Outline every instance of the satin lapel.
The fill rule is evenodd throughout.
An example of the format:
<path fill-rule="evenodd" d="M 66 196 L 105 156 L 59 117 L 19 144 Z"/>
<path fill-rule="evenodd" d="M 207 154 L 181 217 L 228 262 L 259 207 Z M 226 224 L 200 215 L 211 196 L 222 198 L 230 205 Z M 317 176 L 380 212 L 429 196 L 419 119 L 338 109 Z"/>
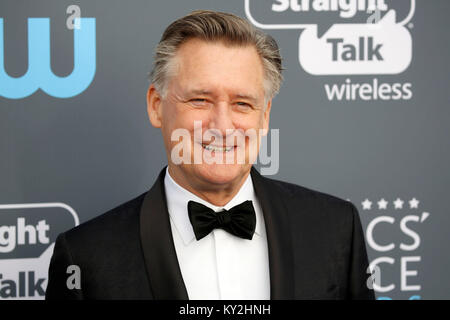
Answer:
<path fill-rule="evenodd" d="M 269 255 L 270 281 L 271 291 L 271 299 L 294 299 L 294 287 L 293 252 L 289 220 L 287 209 L 279 194 L 275 194 L 271 189 L 268 181 L 252 166 L 251 173 L 252 179 L 255 191 L 262 208 L 265 222 L 267 236 Z"/>
<path fill-rule="evenodd" d="M 164 178 L 166 170 L 164 167 L 157 180 L 145 197 L 140 212 L 140 233 L 145 262 L 150 285 L 154 299 L 159 300 L 171 300 L 182 299 L 187 300 L 188 296 L 179 266 L 171 231 L 164 186 Z"/>

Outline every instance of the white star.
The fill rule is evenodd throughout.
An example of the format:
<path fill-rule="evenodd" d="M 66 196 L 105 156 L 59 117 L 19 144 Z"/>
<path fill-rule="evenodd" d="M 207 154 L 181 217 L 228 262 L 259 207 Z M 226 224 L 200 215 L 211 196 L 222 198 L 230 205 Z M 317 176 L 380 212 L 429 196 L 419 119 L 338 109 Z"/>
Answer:
<path fill-rule="evenodd" d="M 409 201 L 410 208 L 413 209 L 413 208 L 417 209 L 418 207 L 418 205 L 420 201 L 418 201 L 415 197 Z"/>
<path fill-rule="evenodd" d="M 395 209 L 402 209 L 403 207 L 403 205 L 404 201 L 403 201 L 399 198 L 398 198 L 393 202 L 394 204 Z"/>
<path fill-rule="evenodd" d="M 363 208 L 363 210 L 370 210 L 371 208 L 372 203 L 373 202 L 369 201 L 370 200 L 366 198 L 361 204 L 362 204 Z"/>
<path fill-rule="evenodd" d="M 387 208 L 388 203 L 383 197 L 381 200 L 377 202 L 379 209 L 382 210 L 380 209 L 386 210 Z"/>

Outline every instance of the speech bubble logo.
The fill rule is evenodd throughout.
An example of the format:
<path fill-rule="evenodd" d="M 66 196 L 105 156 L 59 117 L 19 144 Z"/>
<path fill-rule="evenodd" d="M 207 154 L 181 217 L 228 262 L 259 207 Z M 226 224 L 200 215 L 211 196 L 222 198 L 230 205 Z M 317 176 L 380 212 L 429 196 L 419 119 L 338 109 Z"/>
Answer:
<path fill-rule="evenodd" d="M 391 10 L 375 27 L 369 24 L 344 24 L 334 25 L 327 33 L 326 37 L 318 38 L 316 30 L 310 28 L 301 33 L 299 40 L 299 61 L 304 70 L 313 75 L 350 75 L 373 74 L 398 74 L 407 69 L 412 59 L 412 39 L 408 30 L 395 22 L 395 11 Z"/>
<path fill-rule="evenodd" d="M 0 260 L 0 272 L 1 276 L 0 283 L 0 299 L 19 300 L 38 300 L 44 298 L 48 280 L 48 270 L 50 261 L 54 247 L 54 242 L 37 258 L 32 258 L 14 259 Z"/>
<path fill-rule="evenodd" d="M 47 283 L 49 263 L 53 252 L 56 236 L 60 233 L 79 224 L 79 218 L 74 209 L 63 203 L 31 203 L 27 204 L 6 204 L 0 205 L 0 299 L 44 299 Z"/>
<path fill-rule="evenodd" d="M 416 0 L 319 0 L 264 0 L 266 1 L 245 0 L 245 13 L 249 21 L 257 27 L 263 29 L 279 30 L 296 29 L 304 29 L 317 27 L 318 35 L 321 38 L 331 26 L 335 24 L 362 24 L 367 22 L 369 16 L 376 11 L 387 14 L 390 9 L 394 9 L 399 17 L 398 13 L 405 7 L 405 3 L 408 2 L 407 12 L 405 18 L 396 24 L 405 25 L 412 19 L 415 11 Z M 267 20 L 283 21 L 283 23 L 264 23 L 259 21 L 252 12 L 252 10 L 257 12 L 260 15 L 264 15 Z M 384 17 L 380 14 L 379 21 Z M 285 21 L 296 21 L 291 23 Z M 301 20 L 301 24 L 296 22 Z"/>
<path fill-rule="evenodd" d="M 416 4 L 415 0 L 408 0 L 400 1 L 386 0 L 387 4 L 382 0 L 355 0 L 351 1 L 333 0 L 324 1 L 306 0 L 276 0 L 260 2 L 251 7 L 252 0 L 245 0 L 245 12 L 249 21 L 259 28 L 276 30 L 303 29 L 299 39 L 299 58 L 300 64 L 306 72 L 315 75 L 388 74 L 398 74 L 407 69 L 412 59 L 412 40 L 410 32 L 405 26 L 414 16 Z M 270 6 L 272 11 L 278 11 L 278 19 L 285 18 L 279 14 L 285 14 L 289 18 L 295 13 L 294 17 L 304 23 L 261 23 L 254 18 L 251 9 L 270 16 L 267 12 Z M 397 14 L 400 9 L 410 9 L 405 11 L 405 17 L 397 23 Z M 368 17 L 367 13 L 374 8 L 374 14 Z M 409 2 L 409 7 L 405 7 L 405 2 Z M 378 11 L 381 7 L 382 12 Z"/>

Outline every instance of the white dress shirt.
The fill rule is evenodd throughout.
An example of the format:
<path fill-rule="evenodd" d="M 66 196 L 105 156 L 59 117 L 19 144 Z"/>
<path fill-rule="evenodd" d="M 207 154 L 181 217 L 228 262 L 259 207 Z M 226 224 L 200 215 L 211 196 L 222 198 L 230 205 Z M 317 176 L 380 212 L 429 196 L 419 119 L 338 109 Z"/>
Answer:
<path fill-rule="evenodd" d="M 200 198 L 182 187 L 173 180 L 167 169 L 164 182 L 173 239 L 179 264 L 188 295 L 190 300 L 207 299 L 265 300 L 270 299 L 270 281 L 268 252 L 265 225 L 261 207 L 255 194 L 250 174 L 236 195 L 224 207 L 218 207 Z M 216 211 L 230 208 L 247 200 L 252 200 L 256 215 L 256 228 L 252 240 L 244 239 L 231 234 L 222 229 L 215 229 L 205 237 L 197 241 L 188 215 L 187 204 L 191 200 L 198 202 Z"/>

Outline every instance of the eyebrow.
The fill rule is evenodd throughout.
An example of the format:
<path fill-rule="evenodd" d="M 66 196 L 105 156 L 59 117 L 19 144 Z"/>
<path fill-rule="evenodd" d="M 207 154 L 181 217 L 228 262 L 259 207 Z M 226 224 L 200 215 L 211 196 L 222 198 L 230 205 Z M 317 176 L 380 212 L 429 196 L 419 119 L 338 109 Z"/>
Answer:
<path fill-rule="evenodd" d="M 190 90 L 185 93 L 188 95 L 212 95 L 212 92 L 211 92 L 207 90 L 197 89 L 192 89 L 194 90 Z"/>
<path fill-rule="evenodd" d="M 258 99 L 255 96 L 247 94 L 237 94 L 232 96 L 235 98 L 248 100 L 253 102 L 257 102 Z"/>
<path fill-rule="evenodd" d="M 234 99 L 243 99 L 248 100 L 254 103 L 255 103 L 259 100 L 256 97 L 250 94 L 239 93 L 237 94 L 233 94 L 232 97 Z M 190 96 L 195 95 L 204 95 L 213 96 L 214 94 L 210 91 L 203 89 L 193 89 L 187 91 L 186 94 Z"/>

